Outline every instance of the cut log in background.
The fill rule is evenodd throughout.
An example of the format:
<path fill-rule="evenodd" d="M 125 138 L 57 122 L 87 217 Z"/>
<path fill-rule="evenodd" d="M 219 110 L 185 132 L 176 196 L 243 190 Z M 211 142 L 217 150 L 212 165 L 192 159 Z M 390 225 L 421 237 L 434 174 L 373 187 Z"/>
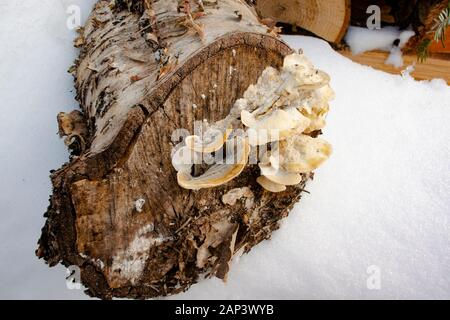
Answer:
<path fill-rule="evenodd" d="M 263 19 L 268 18 L 280 23 L 284 23 L 303 28 L 330 42 L 339 43 L 345 34 L 349 25 L 350 17 L 350 0 L 279 0 L 275 1 L 271 0 L 254 0 L 253 3 L 257 12 Z"/>
<path fill-rule="evenodd" d="M 236 251 L 247 252 L 278 228 L 278 222 L 299 199 L 309 175 L 305 175 L 302 183 L 279 194 L 265 193 L 255 180 L 259 173 L 257 166 L 250 166 L 236 179 L 221 187 L 194 192 L 180 188 L 171 162 L 172 134 L 176 129 L 186 128 L 192 131 L 194 121 L 205 119 L 212 121 L 221 120 L 250 84 L 254 83 L 267 66 L 280 67 L 284 56 L 292 52 L 290 48 L 271 34 L 271 30 L 260 23 L 249 6 L 240 0 L 203 1 L 203 6 L 191 2 L 190 15 L 186 14 L 187 1 L 165 0 L 124 0 L 115 2 L 99 1 L 75 43 L 82 51 L 73 69 L 76 81 L 77 95 L 82 111 L 59 115 L 60 133 L 74 152 L 71 161 L 52 174 L 53 191 L 37 253 L 52 266 L 58 263 L 80 266 L 82 281 L 90 295 L 102 298 L 123 297 L 145 298 L 181 292 L 197 281 L 200 274 L 205 273 L 225 279 L 231 258 Z M 247 187 L 244 197 L 233 205 L 224 204 L 221 199 L 230 189 Z M 141 199 L 145 201 L 141 209 L 134 204 Z"/>

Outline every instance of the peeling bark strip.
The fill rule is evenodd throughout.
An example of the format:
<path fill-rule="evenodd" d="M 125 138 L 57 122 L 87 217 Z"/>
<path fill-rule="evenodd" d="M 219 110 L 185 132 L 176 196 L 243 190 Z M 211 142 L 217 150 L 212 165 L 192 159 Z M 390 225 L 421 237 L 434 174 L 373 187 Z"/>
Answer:
<path fill-rule="evenodd" d="M 292 52 L 288 46 L 268 33 L 268 28 L 259 23 L 252 10 L 241 0 L 204 1 L 200 7 L 198 1 L 154 0 L 98 1 L 76 44 L 82 48 L 74 70 L 77 96 L 83 112 L 59 116 L 61 135 L 67 135 L 75 156 L 60 169 L 52 173 L 53 191 L 37 253 L 52 267 L 58 263 L 80 266 L 82 281 L 89 295 L 107 299 L 115 297 L 148 298 L 181 292 L 197 281 L 200 273 L 225 279 L 231 259 L 236 252 L 247 252 L 255 245 L 268 238 L 298 199 L 310 175 L 303 175 L 302 183 L 278 194 L 263 191 L 256 181 L 259 171 L 258 166 L 250 166 L 236 179 L 220 187 L 193 192 L 183 189 L 177 185 L 176 173 L 171 164 L 172 132 L 181 128 L 193 129 L 194 121 L 205 119 L 216 121 L 224 117 L 250 84 L 254 83 L 267 66 L 280 67 L 284 56 Z M 230 191 L 238 193 L 243 188 L 242 196 L 230 200 Z M 80 126 L 80 116 L 84 118 L 85 126 Z"/>

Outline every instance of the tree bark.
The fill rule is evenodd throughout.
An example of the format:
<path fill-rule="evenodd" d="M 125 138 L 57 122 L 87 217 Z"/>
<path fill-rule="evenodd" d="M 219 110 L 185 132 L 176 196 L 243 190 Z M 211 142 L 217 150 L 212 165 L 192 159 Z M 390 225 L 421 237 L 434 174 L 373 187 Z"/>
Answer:
<path fill-rule="evenodd" d="M 115 297 L 148 298 L 181 292 L 197 281 L 201 273 L 225 279 L 232 256 L 238 252 L 247 252 L 255 245 L 268 238 L 299 198 L 306 182 L 312 175 L 305 175 L 302 183 L 278 194 L 266 192 L 256 182 L 258 166 L 249 166 L 238 178 L 217 188 L 192 191 L 183 189 L 177 185 L 176 173 L 171 164 L 172 134 L 176 129 L 185 128 L 192 132 L 194 121 L 205 119 L 216 121 L 226 116 L 234 102 L 260 75 L 267 66 L 280 67 L 284 56 L 292 52 L 286 44 L 268 33 L 268 28 L 260 23 L 249 6 L 240 0 L 203 1 L 204 9 L 192 2 L 190 10 L 186 9 L 187 1 L 163 0 L 121 0 L 114 7 L 109 0 L 98 2 L 75 44 L 82 48 L 74 70 L 77 95 L 82 111 L 59 115 L 60 133 L 73 150 L 71 161 L 52 174 L 53 192 L 36 254 L 52 266 L 60 263 L 80 267 L 82 281 L 89 295 L 106 299 Z M 225 204 L 221 198 L 234 188 L 246 188 L 243 197 L 234 204 Z M 188 11 L 195 20 L 188 19 Z"/>

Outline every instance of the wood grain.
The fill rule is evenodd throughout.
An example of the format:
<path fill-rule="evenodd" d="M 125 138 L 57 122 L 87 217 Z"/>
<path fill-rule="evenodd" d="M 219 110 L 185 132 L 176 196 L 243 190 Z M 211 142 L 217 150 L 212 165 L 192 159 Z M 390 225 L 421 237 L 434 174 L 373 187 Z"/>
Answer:
<path fill-rule="evenodd" d="M 350 0 L 280 0 L 276 1 L 270 0 L 258 0 L 256 3 L 256 9 L 259 15 L 264 18 L 270 18 L 276 21 L 301 27 L 330 42 L 338 43 L 344 36 L 349 24 L 350 18 Z"/>
<path fill-rule="evenodd" d="M 204 30 L 203 37 L 176 22 L 185 18 L 177 0 L 125 0 L 112 7 L 110 1 L 99 1 L 81 34 L 81 53 L 76 66 L 76 90 L 88 131 L 84 139 L 86 149 L 52 174 L 53 192 L 36 254 L 52 266 L 59 263 L 80 266 L 82 281 L 89 295 L 106 299 L 117 297 L 141 299 L 178 293 L 188 289 L 203 274 L 226 279 L 230 260 L 236 252 L 245 252 L 269 237 L 300 197 L 311 174 L 303 174 L 301 183 L 277 194 L 264 191 L 256 181 L 260 171 L 256 165 L 248 166 L 239 177 L 217 188 L 195 191 L 179 188 L 171 161 L 172 135 L 175 129 L 192 130 L 194 121 L 206 119 L 212 121 L 223 118 L 249 85 L 255 82 L 267 66 L 280 67 L 285 56 L 293 52 L 285 43 L 268 33 L 268 28 L 260 23 L 250 8 L 241 0 L 221 0 L 219 6 L 205 6 L 206 15 L 197 20 Z M 222 203 L 222 196 L 232 189 L 244 187 L 251 191 L 251 201 L 238 201 L 232 205 Z M 162 74 L 161 53 L 176 59 L 171 68 Z M 139 199 L 145 201 L 143 207 L 137 210 L 134 203 Z M 152 31 L 151 42 L 142 30 Z M 72 128 L 69 115 L 66 120 L 68 130 Z"/>
<path fill-rule="evenodd" d="M 413 55 L 404 55 L 404 67 L 400 68 L 395 68 L 394 66 L 385 64 L 385 62 L 389 55 L 389 53 L 381 51 L 372 51 L 363 53 L 358 55 L 354 55 L 348 50 L 341 50 L 340 53 L 345 56 L 358 63 L 370 66 L 376 69 L 384 71 L 393 74 L 399 74 L 409 65 L 414 65 L 414 70 L 411 74 L 411 76 L 418 80 L 428 80 L 438 78 L 443 79 L 450 85 L 450 55 L 446 54 L 433 54 L 424 62 L 420 64 L 417 60 L 417 56 Z"/>

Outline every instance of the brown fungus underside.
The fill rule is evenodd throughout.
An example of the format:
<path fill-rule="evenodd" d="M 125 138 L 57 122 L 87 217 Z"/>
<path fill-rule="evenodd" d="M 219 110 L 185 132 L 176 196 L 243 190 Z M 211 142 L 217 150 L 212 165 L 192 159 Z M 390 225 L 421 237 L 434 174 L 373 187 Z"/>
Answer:
<path fill-rule="evenodd" d="M 82 111 L 59 116 L 60 132 L 74 153 L 71 161 L 52 174 L 53 192 L 36 254 L 52 266 L 61 263 L 66 266 L 75 265 L 81 267 L 81 278 L 89 295 L 106 299 L 116 297 L 149 298 L 182 292 L 198 280 L 201 274 L 226 278 L 232 256 L 237 252 L 247 252 L 258 243 L 268 238 L 298 200 L 311 173 L 302 173 L 302 182 L 276 194 L 265 191 L 256 181 L 261 171 L 257 165 L 248 165 L 236 179 L 218 187 L 196 191 L 183 189 L 177 184 L 177 171 L 172 167 L 171 154 L 174 144 L 171 140 L 172 133 L 178 128 L 186 128 L 192 132 L 195 121 L 205 119 L 214 122 L 224 118 L 237 99 L 241 98 L 248 87 L 255 82 L 267 66 L 281 68 L 284 57 L 293 52 L 288 46 L 270 34 L 270 30 L 259 22 L 250 7 L 238 0 L 204 1 L 203 9 L 192 0 L 187 11 L 185 1 L 147 1 L 131 0 L 127 1 L 98 1 L 76 43 L 82 50 L 73 70 L 77 95 Z M 202 32 L 191 26 L 193 20 Z M 311 137 L 321 132 L 312 132 Z"/>

